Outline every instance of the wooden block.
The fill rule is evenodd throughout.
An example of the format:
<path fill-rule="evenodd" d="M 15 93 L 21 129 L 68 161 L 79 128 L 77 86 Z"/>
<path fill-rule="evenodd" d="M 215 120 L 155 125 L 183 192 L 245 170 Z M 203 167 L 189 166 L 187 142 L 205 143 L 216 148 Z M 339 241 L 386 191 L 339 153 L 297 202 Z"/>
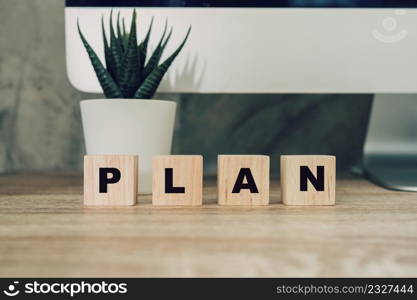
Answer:
<path fill-rule="evenodd" d="M 175 206 L 183 205 L 184 206 L 195 206 L 202 205 L 203 183 L 203 157 L 200 155 L 168 155 L 164 156 L 153 156 L 152 204 L 162 206 L 162 205 Z"/>
<path fill-rule="evenodd" d="M 306 155 L 308 156 L 284 155 L 280 158 L 281 164 L 281 187 L 283 203 L 287 205 L 335 205 L 336 156 Z"/>
<path fill-rule="evenodd" d="M 220 205 L 269 205 L 269 177 L 270 163 L 269 156 L 257 155 L 218 155 L 218 200 Z"/>
<path fill-rule="evenodd" d="M 84 205 L 91 206 L 127 206 L 136 204 L 136 200 L 138 189 L 138 182 L 137 178 L 138 170 L 138 155 L 86 155 L 84 158 Z"/>

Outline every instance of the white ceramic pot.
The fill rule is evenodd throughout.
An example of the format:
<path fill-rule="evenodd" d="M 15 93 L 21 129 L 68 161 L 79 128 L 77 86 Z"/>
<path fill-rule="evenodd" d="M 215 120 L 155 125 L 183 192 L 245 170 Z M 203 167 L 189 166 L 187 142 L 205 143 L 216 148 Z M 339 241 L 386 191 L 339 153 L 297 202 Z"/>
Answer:
<path fill-rule="evenodd" d="M 139 155 L 139 194 L 150 194 L 152 190 L 152 156 L 157 155 L 167 155 L 171 153 L 172 140 L 174 128 L 176 109 L 176 102 L 153 100 L 125 99 L 99 99 L 95 100 L 85 100 L 80 103 L 84 135 L 87 154 L 130 154 Z"/>

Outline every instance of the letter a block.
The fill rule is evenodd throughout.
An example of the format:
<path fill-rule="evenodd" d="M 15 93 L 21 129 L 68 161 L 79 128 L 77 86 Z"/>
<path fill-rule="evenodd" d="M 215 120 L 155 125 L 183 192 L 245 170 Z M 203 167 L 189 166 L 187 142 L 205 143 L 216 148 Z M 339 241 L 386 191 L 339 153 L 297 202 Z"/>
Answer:
<path fill-rule="evenodd" d="M 292 155 L 283 155 L 281 158 L 281 184 L 282 200 L 285 205 L 335 205 L 336 156 L 308 155 L 304 156 Z"/>
<path fill-rule="evenodd" d="M 269 156 L 257 155 L 218 155 L 218 200 L 220 205 L 269 205 L 269 173 L 270 165 Z"/>
<path fill-rule="evenodd" d="M 138 170 L 138 156 L 134 155 L 86 155 L 84 158 L 84 205 L 89 206 L 127 206 L 136 204 L 136 200 L 138 188 L 137 178 Z"/>
<path fill-rule="evenodd" d="M 203 181 L 203 157 L 200 155 L 168 155 L 166 156 L 157 156 L 153 157 L 152 201 L 153 205 L 164 206 L 162 205 L 171 206 L 197 206 L 202 205 Z"/>

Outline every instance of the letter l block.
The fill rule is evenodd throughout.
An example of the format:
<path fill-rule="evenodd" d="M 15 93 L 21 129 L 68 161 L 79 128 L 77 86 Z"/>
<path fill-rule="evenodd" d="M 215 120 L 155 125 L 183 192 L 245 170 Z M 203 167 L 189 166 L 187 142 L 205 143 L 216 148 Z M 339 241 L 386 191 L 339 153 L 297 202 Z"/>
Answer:
<path fill-rule="evenodd" d="M 203 185 L 203 157 L 200 155 L 161 155 L 153 157 L 152 194 L 152 204 L 160 206 L 197 206 L 202 205 Z"/>

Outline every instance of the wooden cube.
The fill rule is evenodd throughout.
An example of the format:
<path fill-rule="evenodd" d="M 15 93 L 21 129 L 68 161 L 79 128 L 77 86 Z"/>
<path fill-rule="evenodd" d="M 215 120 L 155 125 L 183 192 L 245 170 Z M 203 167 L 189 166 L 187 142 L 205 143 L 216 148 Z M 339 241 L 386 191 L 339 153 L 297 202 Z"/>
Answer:
<path fill-rule="evenodd" d="M 281 158 L 281 187 L 283 203 L 287 205 L 335 205 L 336 156 L 308 155 L 304 156 L 292 155 L 283 155 Z"/>
<path fill-rule="evenodd" d="M 220 205 L 269 205 L 269 175 L 270 165 L 269 156 L 259 155 L 218 155 L 218 201 Z"/>
<path fill-rule="evenodd" d="M 152 204 L 160 206 L 166 205 L 169 206 L 195 206 L 202 205 L 203 191 L 203 157 L 200 155 L 168 155 L 164 156 L 157 156 L 153 157 Z"/>
<path fill-rule="evenodd" d="M 89 206 L 128 206 L 136 204 L 138 188 L 138 182 L 137 178 L 138 170 L 138 156 L 134 155 L 86 155 L 84 158 L 84 205 Z"/>

